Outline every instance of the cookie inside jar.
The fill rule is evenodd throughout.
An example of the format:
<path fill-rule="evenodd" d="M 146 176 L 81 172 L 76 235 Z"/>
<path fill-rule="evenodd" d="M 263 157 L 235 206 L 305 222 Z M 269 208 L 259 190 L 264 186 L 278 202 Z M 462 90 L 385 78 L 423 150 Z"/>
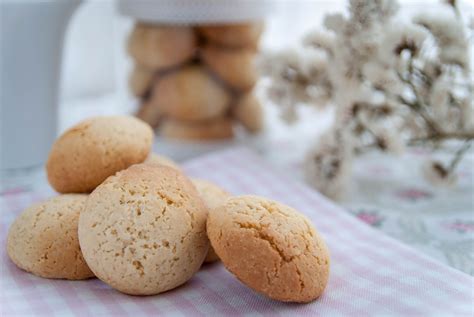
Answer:
<path fill-rule="evenodd" d="M 255 94 L 255 89 L 259 76 L 255 63 L 259 48 L 259 44 L 264 28 L 264 16 L 266 11 L 262 4 L 247 4 L 232 13 L 224 5 L 211 2 L 197 6 L 190 3 L 189 9 L 185 1 L 178 6 L 162 1 L 150 3 L 147 9 L 123 0 L 121 4 L 121 11 L 126 15 L 130 15 L 136 20 L 128 37 L 127 50 L 133 64 L 128 80 L 130 92 L 136 97 L 138 105 L 136 115 L 156 129 L 157 133 L 165 138 L 191 141 L 233 139 L 237 125 L 250 133 L 257 133 L 263 129 L 263 112 L 261 103 Z M 250 101 L 252 106 L 243 106 Z"/>

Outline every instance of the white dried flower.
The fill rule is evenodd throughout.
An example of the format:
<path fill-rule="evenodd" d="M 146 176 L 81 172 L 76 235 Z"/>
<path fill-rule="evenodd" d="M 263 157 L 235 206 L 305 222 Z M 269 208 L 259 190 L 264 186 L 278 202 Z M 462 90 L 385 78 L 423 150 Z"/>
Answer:
<path fill-rule="evenodd" d="M 374 0 L 370 1 L 362 0 L 350 0 L 350 7 L 351 19 L 354 25 L 359 27 L 366 28 L 370 26 L 375 22 L 383 22 L 391 18 L 398 10 L 398 5 L 396 1 L 390 0 Z"/>
<path fill-rule="evenodd" d="M 472 97 L 473 96 L 468 96 L 462 100 L 460 106 L 462 114 L 461 119 L 462 128 L 466 131 L 472 131 L 474 128 L 474 103 Z"/>
<path fill-rule="evenodd" d="M 403 92 L 404 86 L 401 82 L 395 71 L 391 68 L 381 64 L 374 62 L 367 62 L 363 67 L 362 72 L 365 77 L 369 80 L 374 88 L 379 90 L 383 90 L 391 93 L 392 94 L 399 94 Z"/>
<path fill-rule="evenodd" d="M 324 21 L 324 26 L 329 30 L 331 30 L 335 32 L 339 32 L 343 29 L 346 24 L 346 20 L 342 14 L 330 14 L 325 16 Z"/>
<path fill-rule="evenodd" d="M 383 151 L 391 153 L 396 155 L 400 155 L 404 153 L 405 149 L 405 145 L 399 132 L 400 131 L 383 128 L 379 128 L 378 131 L 374 131 L 376 138 L 376 145 Z"/>
<path fill-rule="evenodd" d="M 431 93 L 429 97 L 430 105 L 433 111 L 434 117 L 438 120 L 444 120 L 447 116 L 449 108 L 448 101 L 449 103 L 449 94 L 450 88 L 447 83 L 442 78 L 437 79 L 432 86 Z"/>
<path fill-rule="evenodd" d="M 308 50 L 301 50 L 301 56 L 299 62 L 299 68 L 303 76 L 308 78 L 312 82 L 317 82 L 321 79 L 327 76 L 327 68 L 328 64 L 326 56 L 324 53 L 312 50 L 306 49 Z"/>
<path fill-rule="evenodd" d="M 395 59 L 394 58 L 399 58 L 403 51 L 408 51 L 412 56 L 416 56 L 419 52 L 424 42 L 430 34 L 427 31 L 418 25 L 410 23 L 405 24 L 395 23 L 391 23 L 386 29 L 380 45 L 379 57 L 381 61 L 388 62 Z"/>
<path fill-rule="evenodd" d="M 332 130 L 320 138 L 320 142 L 311 150 L 309 151 L 304 164 L 305 177 L 308 182 L 322 193 L 327 196 L 333 199 L 341 199 L 344 193 L 350 177 L 352 156 L 350 147 L 342 145 L 343 142 L 348 142 L 348 140 L 341 140 L 341 135 Z"/>
<path fill-rule="evenodd" d="M 418 15 L 414 18 L 414 22 L 428 29 L 437 42 L 439 49 L 439 57 L 442 63 L 451 64 L 456 64 L 462 67 L 467 68 L 469 64 L 467 53 L 468 49 L 468 43 L 466 38 L 463 24 L 455 15 L 451 10 L 445 10 L 434 13 L 432 12 L 425 12 Z"/>
<path fill-rule="evenodd" d="M 303 45 L 314 48 L 321 49 L 327 51 L 330 55 L 333 52 L 335 44 L 335 35 L 332 33 L 315 30 L 306 35 L 303 39 Z"/>
<path fill-rule="evenodd" d="M 457 175 L 454 174 L 446 169 L 441 162 L 437 161 L 426 161 L 423 166 L 422 170 L 424 178 L 434 185 L 441 186 L 448 186 L 446 187 L 453 186 L 457 181 Z"/>

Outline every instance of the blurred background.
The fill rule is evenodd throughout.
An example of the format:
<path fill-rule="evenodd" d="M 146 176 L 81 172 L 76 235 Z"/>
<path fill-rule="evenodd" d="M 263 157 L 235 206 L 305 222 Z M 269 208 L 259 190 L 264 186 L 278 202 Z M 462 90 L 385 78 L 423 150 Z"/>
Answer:
<path fill-rule="evenodd" d="M 472 143 L 474 114 L 472 99 L 472 52 L 473 4 L 469 1 L 406 0 L 365 2 L 356 1 L 271 0 L 263 17 L 265 27 L 255 54 L 255 68 L 260 75 L 253 91 L 262 109 L 262 125 L 252 131 L 237 130 L 234 137 L 201 140 L 158 136 L 153 149 L 180 162 L 203 153 L 235 145 L 249 146 L 282 171 L 302 180 L 344 206 L 350 213 L 367 223 L 466 273 L 474 274 L 474 200 L 474 183 Z M 8 93 L 14 91 L 16 95 L 35 96 L 37 87 L 45 87 L 56 78 L 40 75 L 50 71 L 59 73 L 58 107 L 53 100 L 43 111 L 36 108 L 32 99 L 22 105 L 22 117 L 32 124 L 22 130 L 26 136 L 38 133 L 42 128 L 35 125 L 47 111 L 52 128 L 57 119 L 56 135 L 88 116 L 110 114 L 135 114 L 144 107 L 144 97 L 137 98 L 130 87 L 130 76 L 136 63 L 128 52 L 127 42 L 135 26 L 135 19 L 120 14 L 115 1 L 62 1 L 72 6 L 79 5 L 56 31 L 65 31 L 62 53 L 42 69 L 36 69 L 33 56 L 21 53 L 48 44 L 24 33 L 36 20 L 34 10 L 31 19 L 17 20 L 5 10 L 16 1 L 1 0 L 2 43 L 1 124 L 2 141 L 0 151 L 5 158 L 6 146 L 15 144 L 33 153 L 35 144 L 30 144 L 11 132 L 17 123 L 10 119 L 15 105 Z M 19 173 L 17 168 L 2 168 L 1 188 L 4 195 L 32 185 L 32 174 Z M 31 72 L 29 84 L 13 84 L 17 65 Z M 21 5 L 37 5 L 40 13 L 51 2 L 20 1 Z M 42 164 L 32 167 L 42 174 Z M 38 21 L 40 31 L 46 21 Z M 411 122 L 418 114 L 422 119 Z"/>

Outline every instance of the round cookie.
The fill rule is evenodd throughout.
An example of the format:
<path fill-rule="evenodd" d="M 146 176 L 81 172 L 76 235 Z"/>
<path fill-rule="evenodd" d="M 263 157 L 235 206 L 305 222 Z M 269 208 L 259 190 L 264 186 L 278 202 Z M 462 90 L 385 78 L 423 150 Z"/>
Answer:
<path fill-rule="evenodd" d="M 176 66 L 181 64 L 192 58 L 196 50 L 196 37 L 192 28 L 183 26 L 161 26 L 143 23 L 137 23 L 129 37 L 128 46 L 128 52 L 134 58 L 136 62 L 153 70 L 160 70 Z"/>
<path fill-rule="evenodd" d="M 224 88 L 211 77 L 204 67 L 195 65 L 185 67 L 169 74 L 158 81 L 154 87 L 153 92 L 151 97 L 154 104 L 158 105 L 167 116 L 177 120 L 194 121 L 204 120 L 220 116 L 228 109 L 230 101 L 230 97 Z"/>
<path fill-rule="evenodd" d="M 149 154 L 153 138 L 153 132 L 149 125 L 140 120 L 130 116 L 105 116 L 91 118 L 83 121 L 64 132 L 54 143 L 50 152 L 46 166 L 48 181 L 55 190 L 61 193 L 79 193 L 90 192 L 109 176 L 133 164 L 143 162 Z"/>
<path fill-rule="evenodd" d="M 159 164 L 174 168 L 181 171 L 181 167 L 175 162 L 171 159 L 165 156 L 154 153 L 151 153 L 148 157 L 144 162 L 144 163 L 151 164 Z"/>
<path fill-rule="evenodd" d="M 97 277 L 119 291 L 134 295 L 149 295 L 161 293 L 174 288 L 186 282 L 198 271 L 208 251 L 209 243 L 206 234 L 206 225 L 207 209 L 192 183 L 178 170 L 163 165 L 137 164 L 109 178 L 92 192 L 80 217 L 78 232 L 81 248 L 88 265 Z"/>
<path fill-rule="evenodd" d="M 144 97 L 149 91 L 152 85 L 153 80 L 155 73 L 154 71 L 148 68 L 139 65 L 135 65 L 130 75 L 129 80 L 129 85 L 132 92 L 136 97 Z"/>
<path fill-rule="evenodd" d="M 67 194 L 55 197 L 33 205 L 20 214 L 11 226 L 9 230 L 7 244 L 7 251 L 10 258 L 18 267 L 35 275 L 47 278 L 78 280 L 90 278 L 94 275 L 87 265 L 81 253 L 77 233 L 79 215 L 83 208 L 88 195 L 82 194 Z"/>
<path fill-rule="evenodd" d="M 209 210 L 214 209 L 224 204 L 226 200 L 230 197 L 230 194 L 218 186 L 208 181 L 199 179 L 191 179 L 198 192 Z M 209 250 L 204 262 L 208 263 L 220 260 L 219 258 L 211 246 L 210 246 Z"/>
<path fill-rule="evenodd" d="M 254 62 L 255 53 L 251 51 L 243 49 L 225 49 L 214 46 L 205 46 L 201 52 L 201 56 L 204 62 L 214 74 L 215 74 L 224 82 L 237 91 L 247 91 L 253 88 L 258 78 L 257 71 Z"/>
<path fill-rule="evenodd" d="M 149 124 L 152 128 L 157 128 L 163 116 L 163 114 L 161 110 L 158 105 L 155 104 L 157 103 L 153 103 L 153 100 L 148 99 L 140 105 L 138 110 L 136 113 L 136 117 L 145 122 Z"/>
<path fill-rule="evenodd" d="M 263 31 L 264 25 L 262 22 L 256 22 L 252 23 L 247 23 L 228 25 L 230 24 L 222 25 L 208 25 L 199 27 L 197 31 L 205 37 L 209 41 L 219 45 L 231 48 L 246 48 L 257 49 L 260 36 Z"/>
<path fill-rule="evenodd" d="M 232 113 L 235 118 L 250 132 L 255 133 L 260 131 L 263 127 L 263 110 L 261 105 L 258 99 L 252 91 L 240 97 L 235 105 L 234 105 Z"/>
<path fill-rule="evenodd" d="M 163 137 L 173 139 L 196 140 L 213 140 L 228 139 L 233 137 L 233 128 L 232 119 L 224 117 L 193 123 L 169 119 L 163 120 L 159 130 L 159 132 Z"/>
<path fill-rule="evenodd" d="M 256 196 L 241 196 L 228 199 L 224 205 L 216 209 L 211 210 L 207 222 L 207 233 L 214 249 L 226 268 L 245 284 L 255 290 L 273 299 L 290 302 L 309 302 L 320 296 L 326 287 L 329 274 L 329 255 L 326 245 L 307 218 L 293 209 L 280 203 Z"/>

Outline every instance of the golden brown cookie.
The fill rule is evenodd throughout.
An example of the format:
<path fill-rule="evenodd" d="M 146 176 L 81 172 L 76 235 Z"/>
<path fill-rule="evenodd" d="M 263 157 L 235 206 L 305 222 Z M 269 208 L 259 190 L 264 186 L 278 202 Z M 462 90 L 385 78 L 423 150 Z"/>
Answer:
<path fill-rule="evenodd" d="M 191 179 L 201 197 L 209 210 L 214 209 L 224 204 L 226 200 L 230 197 L 230 194 L 218 186 L 208 181 L 199 179 Z M 210 247 L 207 255 L 204 262 L 208 263 L 220 260 L 215 252 L 212 247 Z"/>
<path fill-rule="evenodd" d="M 173 139 L 196 140 L 213 140 L 228 139 L 233 137 L 233 127 L 232 120 L 222 116 L 221 118 L 213 119 L 194 123 L 168 119 L 163 120 L 162 124 L 160 125 L 159 132 L 163 137 Z"/>
<path fill-rule="evenodd" d="M 165 156 L 154 153 L 151 153 L 148 157 L 144 162 L 144 163 L 153 164 L 159 164 L 174 168 L 180 170 L 181 170 L 181 167 L 175 162 L 172 159 Z"/>
<path fill-rule="evenodd" d="M 187 66 L 160 79 L 155 85 L 151 96 L 153 103 L 158 105 L 166 115 L 174 119 L 189 121 L 196 121 L 208 119 L 220 116 L 228 109 L 230 101 L 230 97 L 224 88 L 216 82 L 202 66 Z"/>
<path fill-rule="evenodd" d="M 137 112 L 136 113 L 136 117 L 145 122 L 149 124 L 152 128 L 156 128 L 159 124 L 161 120 L 163 117 L 163 113 L 162 111 L 157 104 L 153 102 L 155 100 L 148 100 L 144 101 L 139 107 Z"/>
<path fill-rule="evenodd" d="M 17 266 L 24 270 L 41 277 L 74 280 L 86 279 L 95 276 L 88 267 L 81 253 L 77 233 L 79 215 L 83 208 L 88 195 L 81 194 L 67 194 L 55 197 L 33 205 L 21 213 L 9 229 L 7 244 L 7 251 L 10 258 Z"/>
<path fill-rule="evenodd" d="M 215 46 L 205 46 L 201 52 L 201 56 L 204 62 L 210 69 L 214 73 L 224 82 L 237 91 L 247 91 L 253 88 L 258 78 L 256 67 L 254 61 L 255 53 L 249 50 L 243 49 L 225 49 Z"/>
<path fill-rule="evenodd" d="M 241 196 L 228 199 L 223 206 L 211 210 L 207 222 L 207 232 L 213 248 L 227 269 L 246 285 L 259 292 L 273 299 L 290 302 L 309 302 L 319 297 L 323 292 L 327 284 L 329 273 L 329 253 L 324 241 L 307 218 L 293 209 L 280 203 L 257 196 Z"/>
<path fill-rule="evenodd" d="M 262 32 L 263 32 L 264 26 L 262 22 L 256 22 L 252 23 L 244 23 L 231 25 L 227 24 L 223 25 L 212 25 L 202 26 L 198 28 L 198 32 L 211 42 L 223 46 L 234 48 L 249 48 L 256 49 L 258 46 L 259 39 Z"/>
<path fill-rule="evenodd" d="M 142 23 L 137 23 L 129 37 L 128 46 L 128 52 L 134 58 L 136 62 L 153 70 L 161 70 L 179 65 L 191 59 L 195 53 L 196 47 L 196 37 L 192 28 L 183 26 L 165 26 Z"/>
<path fill-rule="evenodd" d="M 130 75 L 129 80 L 129 85 L 132 92 L 135 96 L 140 97 L 144 97 L 149 91 L 151 89 L 155 73 L 152 69 L 139 65 L 135 65 Z"/>
<path fill-rule="evenodd" d="M 47 174 L 49 182 L 54 189 L 61 193 L 77 193 L 90 192 L 109 176 L 133 164 L 143 162 L 149 154 L 153 138 L 153 132 L 149 125 L 140 120 L 130 116 L 102 116 L 87 119 L 77 124 L 66 131 L 55 141 L 50 152 L 46 167 Z"/>
<path fill-rule="evenodd" d="M 206 225 L 207 209 L 192 183 L 178 170 L 166 166 L 153 164 L 137 164 L 109 178 L 92 192 L 80 217 L 78 232 L 81 248 L 88 265 L 97 277 L 119 291 L 134 295 L 146 295 L 157 294 L 174 288 L 188 281 L 199 269 L 208 251 L 209 243 L 206 234 Z"/>
<path fill-rule="evenodd" d="M 263 127 L 263 110 L 261 104 L 258 99 L 252 91 L 240 97 L 237 102 L 232 109 L 232 113 L 235 119 L 241 123 L 249 132 L 255 133 L 260 131 Z"/>

